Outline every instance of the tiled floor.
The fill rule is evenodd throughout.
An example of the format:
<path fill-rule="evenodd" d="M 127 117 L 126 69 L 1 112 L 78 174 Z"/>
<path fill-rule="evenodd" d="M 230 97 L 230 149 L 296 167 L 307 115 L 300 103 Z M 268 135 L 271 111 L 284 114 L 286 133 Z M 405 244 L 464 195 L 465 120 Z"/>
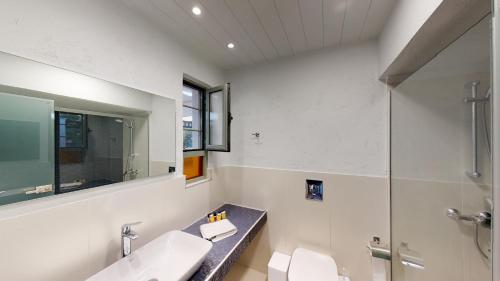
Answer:
<path fill-rule="evenodd" d="M 231 269 L 224 279 L 224 281 L 266 281 L 267 279 L 267 275 L 259 271 L 243 266 L 239 264 L 235 264 Z"/>

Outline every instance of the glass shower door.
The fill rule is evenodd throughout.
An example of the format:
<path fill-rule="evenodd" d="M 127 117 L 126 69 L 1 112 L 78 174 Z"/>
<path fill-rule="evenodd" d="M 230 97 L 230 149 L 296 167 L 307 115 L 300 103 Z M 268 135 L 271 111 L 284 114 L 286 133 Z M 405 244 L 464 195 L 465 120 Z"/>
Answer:
<path fill-rule="evenodd" d="M 0 205 L 37 198 L 54 194 L 54 106 L 54 101 L 24 96 L 0 93 Z"/>
<path fill-rule="evenodd" d="M 490 17 L 479 23 L 408 79 L 391 91 L 391 215 L 392 281 L 491 281 L 491 229 L 486 215 L 492 211 L 491 149 L 490 90 Z"/>

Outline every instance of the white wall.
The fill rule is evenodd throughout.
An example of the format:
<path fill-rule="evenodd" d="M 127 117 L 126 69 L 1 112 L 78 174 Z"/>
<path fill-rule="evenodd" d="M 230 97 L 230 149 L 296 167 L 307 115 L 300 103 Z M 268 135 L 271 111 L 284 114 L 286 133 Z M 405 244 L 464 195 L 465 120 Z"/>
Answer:
<path fill-rule="evenodd" d="M 380 73 L 383 73 L 387 68 L 396 58 L 420 28 L 441 3 L 444 0 L 399 0 L 393 10 L 379 38 Z"/>
<path fill-rule="evenodd" d="M 27 205 L 22 204 L 3 207 L 0 213 L 0 237 L 3 244 L 0 253 L 0 280 L 75 281 L 84 280 L 121 258 L 120 252 L 121 244 L 120 228 L 122 224 L 139 221 L 143 223 L 134 227 L 140 237 L 132 242 L 134 249 L 143 245 L 167 231 L 184 227 L 202 217 L 211 210 L 223 203 L 221 196 L 215 185 L 205 183 L 194 188 L 186 189 L 184 177 L 165 176 L 157 178 L 141 180 L 137 183 L 127 182 L 119 190 L 115 187 L 100 187 L 97 192 L 90 190 L 56 196 L 50 200 L 36 200 Z"/>
<path fill-rule="evenodd" d="M 0 237 L 7 247 L 0 252 L 1 280 L 82 280 L 115 261 L 119 256 L 119 228 L 122 223 L 139 220 L 145 223 L 137 228 L 141 236 L 135 245 L 140 246 L 167 230 L 184 226 L 195 218 L 203 215 L 222 201 L 209 183 L 202 184 L 193 189 L 184 189 L 185 183 L 182 178 L 160 177 L 63 195 L 0 207 Z M 182 165 L 182 104 L 181 95 L 183 74 L 186 73 L 210 85 L 216 85 L 222 82 L 223 75 L 218 69 L 190 54 L 163 32 L 126 8 L 121 1 L 77 0 L 17 1 L 1 0 L 0 19 L 0 51 L 20 56 L 167 97 L 176 99 L 176 158 L 178 171 Z M 181 206 L 192 205 L 187 209 Z"/>
<path fill-rule="evenodd" d="M 342 49 L 327 50 L 258 66 L 228 72 L 232 90 L 232 113 L 234 117 L 231 136 L 232 153 L 220 153 L 216 155 L 217 159 L 216 164 L 220 166 L 229 165 L 251 166 L 359 175 L 387 176 L 388 138 L 388 97 L 383 84 L 378 81 L 377 45 L 373 42 Z M 250 135 L 255 132 L 261 132 L 260 141 Z"/>
<path fill-rule="evenodd" d="M 10 53 L 131 87 L 171 98 L 177 99 L 177 132 L 176 136 L 177 152 L 176 158 L 178 171 L 182 165 L 182 127 L 181 94 L 183 73 L 186 73 L 210 85 L 217 85 L 223 82 L 223 75 L 217 68 L 195 57 L 158 28 L 127 8 L 122 1 L 74 0 L 70 1 L 58 0 L 39 1 L 35 0 L 20 1 L 10 0 L 1 0 L 2 6 L 7 8 L 0 10 L 0 51 Z"/>
<path fill-rule="evenodd" d="M 365 281 L 371 280 L 371 263 L 365 247 L 372 236 L 380 236 L 384 242 L 389 242 L 389 187 L 387 175 L 388 139 L 388 95 L 385 87 L 378 79 L 378 51 L 375 41 L 346 48 L 320 51 L 266 64 L 249 67 L 228 73 L 232 91 L 232 120 L 231 153 L 213 153 L 214 177 L 223 186 L 226 201 L 268 209 L 268 224 L 238 262 L 263 272 L 267 271 L 266 265 L 273 251 L 291 254 L 296 247 L 303 247 L 333 255 L 340 268 L 345 267 L 351 274 L 352 280 Z M 314 202 L 305 199 L 305 179 L 324 180 L 324 202 Z M 250 135 L 255 132 L 261 132 L 260 140 Z"/>

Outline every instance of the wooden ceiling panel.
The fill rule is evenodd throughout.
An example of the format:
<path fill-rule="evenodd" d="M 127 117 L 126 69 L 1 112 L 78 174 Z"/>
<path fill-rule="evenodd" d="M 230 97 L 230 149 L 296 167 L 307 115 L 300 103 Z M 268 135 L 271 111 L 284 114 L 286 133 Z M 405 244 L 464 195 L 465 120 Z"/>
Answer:
<path fill-rule="evenodd" d="M 205 31 L 179 6 L 175 2 L 175 0 L 150 0 L 149 3 L 155 9 L 161 11 L 170 22 L 175 22 L 175 26 L 170 27 L 169 30 L 174 33 L 174 36 L 182 37 L 186 41 L 191 41 L 198 42 L 198 51 L 200 46 L 206 50 L 210 50 L 212 54 L 213 58 L 209 60 L 213 60 L 215 59 L 221 62 L 216 63 L 224 68 L 231 68 L 236 66 L 237 64 L 233 58 L 228 56 L 220 47 L 219 43 Z"/>
<path fill-rule="evenodd" d="M 295 54 L 306 51 L 307 49 L 307 45 L 300 9 L 297 0 L 274 0 L 278 11 L 278 15 L 282 23 L 286 33 L 291 45 L 292 49 Z"/>
<path fill-rule="evenodd" d="M 179 42 L 207 60 L 227 69 L 258 63 L 317 49 L 337 47 L 342 44 L 347 44 L 370 40 L 379 35 L 397 0 L 121 0 L 128 6 L 179 40 Z M 191 9 L 196 5 L 203 9 L 200 16 L 193 15 Z M 229 42 L 235 43 L 235 48 L 230 50 L 226 47 Z"/>
<path fill-rule="evenodd" d="M 236 45 L 236 48 L 240 48 L 244 50 L 252 60 L 254 63 L 266 60 L 263 54 L 248 35 L 245 30 L 236 19 L 233 15 L 226 4 L 224 0 L 200 0 L 202 5 L 212 14 L 215 16 L 220 25 L 224 26 L 234 40 Z"/>
<path fill-rule="evenodd" d="M 206 31 L 213 39 L 219 43 L 219 48 L 226 51 L 226 55 L 230 57 L 233 56 L 236 61 L 238 61 L 238 64 L 247 64 L 251 63 L 251 59 L 247 55 L 241 48 L 235 48 L 231 50 L 227 49 L 227 44 L 234 41 L 228 32 L 225 31 L 224 27 L 217 22 L 214 16 L 197 1 L 195 0 L 176 0 L 177 4 L 184 9 L 184 11 L 199 23 L 200 27 Z M 202 10 L 203 16 L 197 16 L 192 13 L 192 7 L 199 6 Z"/>
<path fill-rule="evenodd" d="M 377 0 L 372 2 L 371 7 L 368 13 L 362 33 L 360 35 L 360 41 L 369 40 L 375 38 L 382 31 L 385 24 L 386 20 L 390 15 L 392 9 L 396 2 L 396 0 Z"/>
<path fill-rule="evenodd" d="M 248 0 L 225 0 L 226 3 L 233 14 L 238 21 L 243 27 L 256 45 L 263 54 L 268 60 L 272 59 L 278 56 L 278 53 L 269 36 L 264 29 L 261 24 Z"/>
<path fill-rule="evenodd" d="M 343 27 L 342 38 L 341 44 L 348 44 L 358 42 L 359 38 L 362 33 L 365 26 L 367 16 L 372 5 L 372 2 L 375 2 L 379 0 L 348 0 L 346 7 L 346 13 Z"/>
<path fill-rule="evenodd" d="M 301 13 L 304 30 L 306 39 L 306 43 L 308 50 L 313 50 L 323 48 L 324 43 L 323 30 L 324 25 L 323 18 L 323 0 L 298 0 L 299 6 Z"/>
<path fill-rule="evenodd" d="M 275 3 L 274 1 L 264 0 L 249 0 L 258 17 L 260 22 L 264 28 L 280 56 L 285 56 L 292 55 L 293 53 L 288 39 L 278 15 Z"/>
<path fill-rule="evenodd" d="M 340 45 L 342 37 L 342 33 L 346 12 L 347 0 L 324 0 L 323 6 L 324 5 L 323 9 L 324 17 L 323 15 L 324 27 L 324 45 L 333 47 Z"/>

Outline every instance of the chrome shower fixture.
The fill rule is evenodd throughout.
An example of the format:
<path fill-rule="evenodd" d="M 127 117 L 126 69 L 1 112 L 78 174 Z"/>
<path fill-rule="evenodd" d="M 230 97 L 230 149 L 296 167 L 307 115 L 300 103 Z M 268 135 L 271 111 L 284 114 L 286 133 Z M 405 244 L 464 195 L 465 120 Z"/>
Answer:
<path fill-rule="evenodd" d="M 472 222 L 474 227 L 474 233 L 475 243 L 476 247 L 481 254 L 485 259 L 489 259 L 488 253 L 491 249 L 486 250 L 488 251 L 483 250 L 479 240 L 479 227 L 488 228 L 486 229 L 491 229 L 492 217 L 491 213 L 487 211 L 483 211 L 473 215 L 462 215 L 459 210 L 453 208 L 449 208 L 446 212 L 447 217 L 457 221 L 463 221 Z"/>
<path fill-rule="evenodd" d="M 478 97 L 478 90 L 480 82 L 478 81 L 474 81 L 466 84 L 466 88 L 470 83 L 471 87 L 471 96 L 464 99 L 464 103 L 471 103 L 472 107 L 472 124 L 471 129 L 472 129 L 471 133 L 472 143 L 472 171 L 466 172 L 470 177 L 477 178 L 481 177 L 481 174 L 478 169 L 478 149 L 477 138 L 478 140 L 477 133 L 477 103 L 489 101 L 490 96 L 491 95 L 487 94 L 483 97 Z M 487 132 L 487 128 L 485 126 L 485 132 Z M 486 124 L 485 119 L 483 124 Z M 483 113 L 483 120 L 485 117 Z M 488 138 L 490 137 L 486 136 Z"/>

